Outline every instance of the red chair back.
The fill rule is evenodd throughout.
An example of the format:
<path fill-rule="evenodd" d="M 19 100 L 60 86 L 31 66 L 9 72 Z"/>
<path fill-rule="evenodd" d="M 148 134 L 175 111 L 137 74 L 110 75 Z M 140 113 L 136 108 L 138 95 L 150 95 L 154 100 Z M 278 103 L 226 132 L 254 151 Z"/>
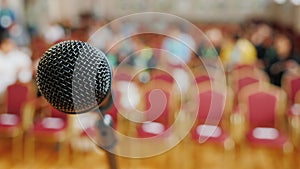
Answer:
<path fill-rule="evenodd" d="M 171 75 L 164 73 L 163 74 L 159 74 L 154 76 L 153 79 L 154 80 L 162 80 L 169 83 L 173 83 L 175 81 L 173 77 Z"/>
<path fill-rule="evenodd" d="M 169 124 L 169 99 L 170 95 L 168 92 L 161 90 L 151 90 L 153 91 L 148 91 L 146 94 L 146 107 L 147 111 L 145 112 L 146 114 L 146 120 L 148 121 L 159 122 L 164 124 L 167 125 Z"/>
<path fill-rule="evenodd" d="M 14 84 L 9 86 L 8 85 L 7 92 L 7 113 L 20 114 L 23 104 L 27 101 L 28 97 L 29 90 L 28 87 L 22 84 Z"/>
<path fill-rule="evenodd" d="M 243 64 L 241 64 L 236 66 L 235 65 L 234 70 L 238 70 L 247 69 L 249 71 L 253 71 L 255 69 L 255 65 Z"/>
<path fill-rule="evenodd" d="M 212 80 L 214 79 L 212 78 L 207 75 L 200 75 L 202 76 L 197 76 L 196 79 L 196 83 L 200 83 Z"/>
<path fill-rule="evenodd" d="M 290 98 L 294 104 L 295 100 L 295 98 L 297 91 L 300 91 L 300 77 L 298 78 L 294 79 L 291 81 L 291 85 L 290 88 L 291 86 L 291 91 Z"/>
<path fill-rule="evenodd" d="M 276 102 L 277 98 L 273 95 L 266 93 L 262 92 L 258 92 L 253 94 L 249 96 L 248 104 L 249 112 L 249 118 L 250 126 L 253 127 L 274 127 L 275 125 L 276 111 Z"/>
<path fill-rule="evenodd" d="M 204 122 L 208 117 L 209 116 L 211 122 L 217 122 L 221 119 L 224 108 L 225 96 L 217 92 L 213 91 L 205 91 L 207 92 L 200 93 L 199 96 L 199 103 L 200 101 L 198 112 L 198 119 L 200 122 Z M 212 104 L 213 102 L 213 106 Z"/>
<path fill-rule="evenodd" d="M 238 91 L 239 91 L 244 87 L 251 84 L 256 83 L 260 82 L 259 81 L 258 79 L 251 77 L 246 77 L 238 80 Z"/>

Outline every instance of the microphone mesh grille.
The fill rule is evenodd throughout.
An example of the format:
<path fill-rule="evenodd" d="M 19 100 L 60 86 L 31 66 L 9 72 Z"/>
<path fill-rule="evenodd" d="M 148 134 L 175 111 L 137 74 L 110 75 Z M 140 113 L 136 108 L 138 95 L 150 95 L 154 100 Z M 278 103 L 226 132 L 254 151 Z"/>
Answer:
<path fill-rule="evenodd" d="M 98 49 L 84 42 L 78 41 L 65 41 L 55 45 L 45 52 L 38 65 L 37 77 L 36 79 L 38 88 L 42 94 L 51 105 L 61 111 L 67 113 L 82 113 L 97 107 L 106 97 L 110 93 L 111 79 L 111 70 L 105 55 Z"/>

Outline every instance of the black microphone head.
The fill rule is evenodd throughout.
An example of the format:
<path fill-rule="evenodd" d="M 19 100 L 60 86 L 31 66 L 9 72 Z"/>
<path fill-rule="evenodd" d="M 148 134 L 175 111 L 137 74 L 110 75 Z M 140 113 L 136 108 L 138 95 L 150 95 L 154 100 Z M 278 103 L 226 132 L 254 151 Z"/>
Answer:
<path fill-rule="evenodd" d="M 67 113 L 82 113 L 98 107 L 110 93 L 112 75 L 110 66 L 104 53 L 92 46 L 84 42 L 71 40 L 58 43 L 46 51 L 39 62 L 38 67 L 36 80 L 38 88 L 41 93 L 52 106 L 61 111 Z"/>

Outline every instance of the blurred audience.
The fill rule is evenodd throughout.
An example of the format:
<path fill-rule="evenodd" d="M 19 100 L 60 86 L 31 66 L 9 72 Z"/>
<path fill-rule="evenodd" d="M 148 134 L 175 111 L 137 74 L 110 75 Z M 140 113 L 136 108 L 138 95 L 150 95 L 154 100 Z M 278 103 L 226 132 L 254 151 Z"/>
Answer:
<path fill-rule="evenodd" d="M 266 69 L 267 72 L 270 77 L 271 83 L 277 85 L 277 86 L 281 86 L 281 82 L 283 74 L 287 71 L 291 71 L 299 66 L 294 55 L 293 51 L 293 47 L 292 40 L 285 34 L 280 34 L 276 35 L 274 41 L 275 56 L 266 56 L 273 59 L 270 59 L 270 63 Z"/>
<path fill-rule="evenodd" d="M 4 29 L 6 29 L 10 27 L 14 24 L 15 20 L 16 19 L 15 14 L 13 10 L 9 8 L 7 1 L 8 0 L 2 0 L 2 4 L 1 4 L 2 6 L 0 10 L 0 27 Z"/>
<path fill-rule="evenodd" d="M 18 80 L 22 82 L 28 82 L 32 79 L 31 58 L 25 53 L 19 50 L 11 38 L 9 32 L 6 30 L 2 30 L 0 34 L 0 94 L 1 94 L 6 90 L 7 86 L 8 86 L 14 83 Z"/>
<path fill-rule="evenodd" d="M 219 56 L 222 44 L 223 36 L 221 30 L 217 28 L 214 28 L 207 30 L 205 33 L 207 37 L 210 41 L 204 40 L 200 43 L 197 50 L 197 54 L 201 57 L 208 58 L 214 58 Z"/>
<path fill-rule="evenodd" d="M 72 25 L 72 21 L 61 21 L 63 22 L 52 21 L 43 32 L 32 34 L 32 37 L 26 39 L 26 34 L 29 35 L 21 24 L 12 24 L 16 21 L 13 12 L 4 7 L 0 11 L 0 20 L 2 25 L 2 17 L 9 17 L 12 23 L 1 33 L 1 60 L 0 64 L 5 65 L 0 68 L 3 75 L 1 78 L 1 93 L 5 90 L 6 86 L 16 81 L 17 77 L 24 81 L 28 81 L 31 74 L 28 68 L 32 63 L 35 71 L 39 59 L 47 48 L 59 41 L 68 39 L 87 40 L 96 47 L 105 52 L 109 61 L 114 69 L 122 62 L 134 67 L 154 67 L 163 57 L 170 65 L 175 65 L 194 62 L 193 58 L 195 49 L 198 56 L 206 58 L 220 58 L 223 63 L 225 70 L 229 71 L 237 65 L 255 65 L 259 68 L 266 71 L 270 78 L 272 83 L 279 86 L 281 85 L 281 78 L 284 73 L 298 66 L 299 61 L 299 57 L 295 55 L 294 49 L 298 49 L 298 46 L 294 46 L 294 39 L 287 36 L 285 30 L 265 22 L 246 22 L 240 25 L 238 29 L 229 31 L 227 30 L 226 26 L 214 26 L 200 27 L 206 36 L 201 35 L 197 39 L 187 32 L 182 26 L 175 23 L 171 23 L 164 28 L 165 36 L 157 35 L 150 36 L 136 35 L 133 37 L 126 37 L 130 34 L 142 30 L 147 32 L 147 27 L 141 23 L 116 23 L 105 26 L 108 21 L 104 19 L 99 19 L 90 14 L 85 14 L 81 16 L 78 24 Z M 151 48 L 159 48 L 167 51 L 169 56 L 158 54 Z M 21 52 L 19 47 L 31 48 L 25 53 Z M 23 32 L 23 36 L 16 38 L 19 32 Z M 294 32 L 293 36 L 298 36 Z M 29 55 L 32 55 L 31 61 Z"/>
<path fill-rule="evenodd" d="M 153 49 L 147 46 L 146 46 L 145 42 L 139 39 L 136 39 L 132 42 L 134 42 L 134 51 L 136 51 L 133 58 L 133 62 L 134 66 L 138 69 L 141 68 L 148 68 L 155 67 L 157 61 L 154 55 Z"/>
<path fill-rule="evenodd" d="M 176 65 L 182 63 L 188 63 L 191 59 L 193 51 L 195 51 L 195 47 L 196 45 L 194 39 L 188 34 L 184 32 L 183 31 L 180 27 L 173 24 L 167 29 L 166 35 L 170 35 L 170 37 L 166 37 L 163 41 L 162 45 L 162 49 L 166 50 L 166 51 L 170 52 L 170 55 L 174 55 L 168 58 L 170 63 Z"/>
<path fill-rule="evenodd" d="M 62 26 L 55 22 L 51 22 L 45 29 L 45 31 L 43 33 L 45 39 L 48 44 L 51 44 L 57 42 L 59 40 L 63 39 L 65 36 L 65 32 Z"/>
<path fill-rule="evenodd" d="M 246 64 L 251 65 L 255 64 L 257 60 L 257 52 L 254 46 L 249 40 L 249 30 L 243 30 L 239 32 L 241 33 L 237 33 L 233 35 L 232 34 L 233 38 L 229 41 L 227 42 L 228 44 L 223 46 L 227 48 L 222 49 L 222 55 L 221 57 L 223 61 L 224 65 L 227 70 L 231 70 L 234 66 Z"/>
<path fill-rule="evenodd" d="M 268 25 L 264 23 L 260 24 L 258 24 L 251 36 L 250 39 L 253 44 L 255 47 L 257 52 L 258 66 L 262 68 L 268 67 L 269 65 L 270 60 L 275 56 L 275 51 L 272 45 L 273 39 L 273 32 L 272 28 Z"/>

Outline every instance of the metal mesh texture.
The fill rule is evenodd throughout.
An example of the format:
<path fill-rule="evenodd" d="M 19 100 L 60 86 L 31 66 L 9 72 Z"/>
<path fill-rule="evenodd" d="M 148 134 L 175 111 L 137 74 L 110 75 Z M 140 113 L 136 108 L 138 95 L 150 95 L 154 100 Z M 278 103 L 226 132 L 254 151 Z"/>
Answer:
<path fill-rule="evenodd" d="M 106 97 L 110 93 L 111 79 L 111 69 L 105 56 L 101 51 L 90 45 L 84 42 L 71 40 L 73 41 L 65 41 L 55 45 L 45 52 L 39 63 L 36 80 L 39 90 L 46 99 L 52 106 L 65 113 L 80 113 L 85 112 L 97 107 Z"/>

